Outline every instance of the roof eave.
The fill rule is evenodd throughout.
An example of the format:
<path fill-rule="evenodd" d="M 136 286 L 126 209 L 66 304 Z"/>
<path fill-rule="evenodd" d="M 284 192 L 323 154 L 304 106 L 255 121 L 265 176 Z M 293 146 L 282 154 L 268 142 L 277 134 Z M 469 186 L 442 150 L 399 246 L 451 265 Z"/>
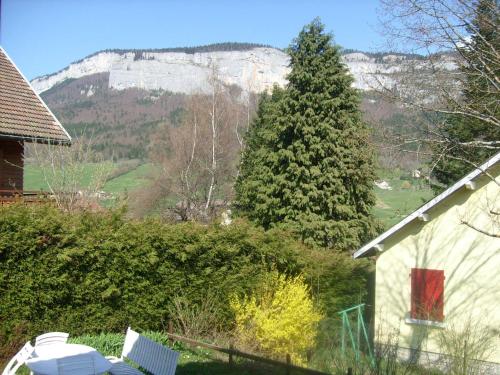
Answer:
<path fill-rule="evenodd" d="M 72 143 L 71 139 L 67 140 L 44 137 L 24 136 L 20 135 L 4 134 L 0 133 L 0 139 L 7 139 L 17 141 L 21 141 L 31 143 L 58 145 L 70 146 Z"/>
<path fill-rule="evenodd" d="M 453 185 L 437 196 L 422 206 L 385 232 L 380 235 L 353 253 L 352 257 L 356 259 L 364 256 L 368 256 L 375 247 L 391 236 L 405 226 L 425 213 L 430 209 L 464 186 L 469 182 L 481 175 L 494 165 L 500 161 L 500 151 L 479 167 L 458 181 Z"/>

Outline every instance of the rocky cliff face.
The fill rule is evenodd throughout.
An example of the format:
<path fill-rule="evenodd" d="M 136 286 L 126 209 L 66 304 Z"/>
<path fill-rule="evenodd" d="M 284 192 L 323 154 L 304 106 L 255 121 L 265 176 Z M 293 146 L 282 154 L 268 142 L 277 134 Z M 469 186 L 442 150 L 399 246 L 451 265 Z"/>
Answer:
<path fill-rule="evenodd" d="M 78 78 L 97 73 L 109 73 L 109 88 L 120 90 L 131 88 L 136 88 L 150 90 L 161 89 L 172 92 L 189 94 L 209 91 L 209 86 L 208 82 L 213 66 L 217 67 L 219 77 L 226 85 L 235 85 L 247 91 L 261 92 L 269 88 L 274 84 L 285 85 L 285 77 L 289 70 L 288 65 L 288 56 L 280 50 L 269 48 L 256 48 L 249 50 L 193 53 L 171 52 L 143 52 L 139 58 L 135 52 L 118 53 L 114 52 L 102 52 L 73 64 L 57 73 L 37 78 L 32 81 L 33 87 L 40 93 L 67 79 Z"/>
<path fill-rule="evenodd" d="M 239 51 L 220 51 L 188 53 L 156 51 L 140 52 L 134 51 L 100 52 L 79 61 L 56 73 L 36 78 L 31 82 L 36 91 L 41 93 L 68 79 L 74 79 L 98 73 L 109 73 L 108 87 L 117 90 L 136 88 L 148 90 L 160 89 L 176 93 L 192 94 L 209 92 L 209 79 L 213 65 L 217 67 L 219 77 L 226 85 L 235 85 L 246 91 L 261 92 L 270 88 L 275 84 L 282 86 L 286 84 L 286 76 L 289 71 L 289 56 L 279 49 L 264 47 L 257 47 Z M 343 58 L 355 79 L 355 87 L 365 90 L 369 90 L 377 85 L 379 81 L 389 84 L 393 82 L 395 74 L 399 72 L 404 63 L 419 63 L 410 57 L 399 55 L 373 55 L 357 52 L 344 54 Z M 442 64 L 449 69 L 454 69 L 454 62 L 443 59 Z"/>

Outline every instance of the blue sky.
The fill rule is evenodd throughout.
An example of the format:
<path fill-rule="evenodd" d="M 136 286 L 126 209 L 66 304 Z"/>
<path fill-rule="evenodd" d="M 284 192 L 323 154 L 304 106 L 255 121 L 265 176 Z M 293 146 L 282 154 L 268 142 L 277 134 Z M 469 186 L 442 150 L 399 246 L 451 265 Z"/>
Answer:
<path fill-rule="evenodd" d="M 380 47 L 380 36 L 375 32 L 377 25 L 377 0 L 255 0 L 251 1 L 225 0 L 142 0 L 1 0 L 0 43 L 27 77 L 31 79 L 37 76 L 54 72 L 83 57 L 99 50 L 111 48 L 160 48 L 202 45 L 227 41 L 260 43 L 282 48 L 287 46 L 305 25 L 318 15 L 328 30 L 334 33 L 336 42 L 346 48 L 372 51 Z"/>

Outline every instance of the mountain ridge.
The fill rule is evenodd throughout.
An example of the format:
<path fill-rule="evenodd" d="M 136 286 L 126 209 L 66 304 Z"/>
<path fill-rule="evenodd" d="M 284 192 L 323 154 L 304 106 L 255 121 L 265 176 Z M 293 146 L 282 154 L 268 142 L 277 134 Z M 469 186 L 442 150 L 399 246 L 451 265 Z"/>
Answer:
<path fill-rule="evenodd" d="M 41 93 L 69 78 L 80 78 L 87 75 L 106 72 L 110 72 L 109 87 L 118 90 L 137 88 L 152 90 L 160 89 L 179 93 L 190 94 L 209 91 L 208 82 L 214 62 L 219 69 L 220 79 L 225 85 L 237 85 L 244 91 L 258 93 L 270 89 L 275 83 L 283 87 L 286 83 L 286 77 L 289 71 L 289 56 L 282 50 L 261 44 L 249 43 L 219 43 L 203 46 L 154 49 L 111 49 L 98 51 L 69 65 L 58 72 L 38 77 L 30 81 L 37 92 Z M 369 90 L 380 81 L 391 84 L 394 74 L 401 70 L 401 63 L 421 63 L 422 57 L 414 54 L 374 53 L 346 49 L 342 50 L 344 61 L 355 78 L 355 87 L 364 90 Z M 443 64 L 451 64 L 449 68 L 454 69 L 452 61 L 443 55 Z"/>
<path fill-rule="evenodd" d="M 86 59 L 93 57 L 101 53 L 114 53 L 123 54 L 132 52 L 133 53 L 156 52 L 177 52 L 191 54 L 198 52 L 225 51 L 238 50 L 244 50 L 261 47 L 266 48 L 280 49 L 269 45 L 256 43 L 234 42 L 222 42 L 220 43 L 215 43 L 197 46 L 176 47 L 156 48 L 132 48 L 128 49 L 118 48 L 112 48 L 99 50 L 72 62 L 67 66 L 55 72 L 34 77 L 31 81 L 52 76 L 68 69 L 69 65 L 80 63 Z M 232 49 L 224 49 L 227 44 Z"/>

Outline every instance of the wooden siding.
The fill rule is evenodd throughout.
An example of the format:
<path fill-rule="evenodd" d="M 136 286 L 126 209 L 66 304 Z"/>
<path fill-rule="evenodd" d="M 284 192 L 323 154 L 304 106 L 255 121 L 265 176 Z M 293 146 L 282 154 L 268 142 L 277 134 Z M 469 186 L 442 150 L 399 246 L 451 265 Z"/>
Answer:
<path fill-rule="evenodd" d="M 23 145 L 22 141 L 0 139 L 0 190 L 14 190 L 23 191 Z"/>

